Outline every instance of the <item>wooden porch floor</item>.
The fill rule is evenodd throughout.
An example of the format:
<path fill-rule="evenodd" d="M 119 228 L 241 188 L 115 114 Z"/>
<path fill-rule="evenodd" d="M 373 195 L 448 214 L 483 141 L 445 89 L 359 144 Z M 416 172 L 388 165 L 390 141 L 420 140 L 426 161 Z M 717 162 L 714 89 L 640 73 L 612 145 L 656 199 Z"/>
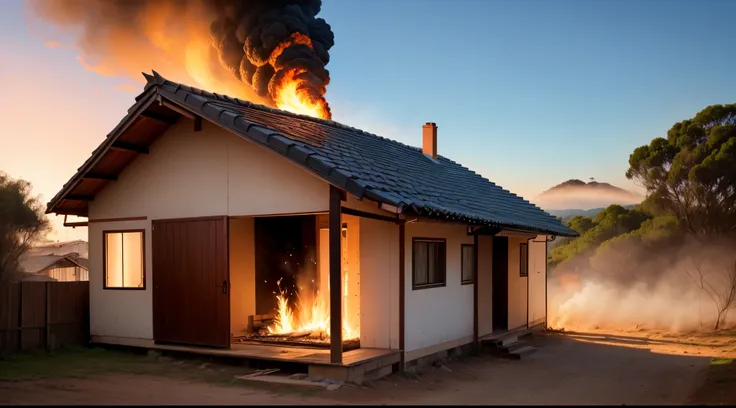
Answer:
<path fill-rule="evenodd" d="M 306 347 L 238 343 L 231 345 L 231 349 L 216 349 L 192 346 L 166 345 L 157 344 L 148 346 L 150 349 L 181 352 L 213 356 L 276 361 L 307 364 L 312 365 L 325 365 L 334 366 L 330 361 L 330 350 Z M 396 350 L 372 348 L 360 348 L 343 353 L 343 363 L 337 366 L 350 367 L 389 357 L 394 357 L 398 359 L 400 352 Z"/>

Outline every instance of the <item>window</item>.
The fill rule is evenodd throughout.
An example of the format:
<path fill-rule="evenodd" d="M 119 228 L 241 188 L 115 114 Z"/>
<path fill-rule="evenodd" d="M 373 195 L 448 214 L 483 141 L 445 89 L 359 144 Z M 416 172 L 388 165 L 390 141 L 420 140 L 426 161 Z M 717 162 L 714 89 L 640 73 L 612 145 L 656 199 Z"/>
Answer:
<path fill-rule="evenodd" d="M 144 233 L 141 229 L 134 231 L 126 231 L 104 232 L 104 237 L 103 241 L 104 249 L 104 289 L 145 289 L 144 246 Z"/>
<path fill-rule="evenodd" d="M 528 244 L 524 243 L 525 244 L 520 244 L 520 259 L 519 263 L 520 267 L 520 277 L 528 277 Z"/>
<path fill-rule="evenodd" d="M 436 239 L 414 238 L 413 241 L 412 262 L 413 266 L 413 289 L 417 289 L 433 287 L 444 286 L 446 281 L 446 244 L 444 239 Z"/>
<path fill-rule="evenodd" d="M 461 269 L 462 273 L 461 282 L 463 284 L 471 284 L 474 282 L 475 270 L 475 249 L 474 245 L 462 244 L 461 247 Z"/>

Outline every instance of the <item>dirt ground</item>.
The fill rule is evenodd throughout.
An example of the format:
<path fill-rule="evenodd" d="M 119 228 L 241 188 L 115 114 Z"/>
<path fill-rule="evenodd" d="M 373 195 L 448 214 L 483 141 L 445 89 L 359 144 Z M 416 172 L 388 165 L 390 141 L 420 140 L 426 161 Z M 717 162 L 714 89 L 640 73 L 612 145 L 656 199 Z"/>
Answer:
<path fill-rule="evenodd" d="M 504 360 L 482 355 L 448 362 L 438 367 L 432 367 L 420 374 L 396 374 L 363 386 L 346 385 L 334 392 L 291 386 L 246 383 L 232 376 L 248 372 L 245 368 L 185 360 L 162 359 L 155 361 L 142 356 L 109 356 L 109 351 L 101 352 L 80 363 L 63 360 L 53 364 L 43 359 L 15 362 L 11 359 L 0 363 L 0 404 L 333 404 L 410 404 L 423 405 L 446 404 L 640 404 L 735 403 L 736 365 L 731 359 L 736 357 L 736 335 L 674 336 L 656 332 L 596 332 L 583 333 L 552 333 L 537 336 L 532 340 L 539 348 L 538 352 L 519 361 Z"/>

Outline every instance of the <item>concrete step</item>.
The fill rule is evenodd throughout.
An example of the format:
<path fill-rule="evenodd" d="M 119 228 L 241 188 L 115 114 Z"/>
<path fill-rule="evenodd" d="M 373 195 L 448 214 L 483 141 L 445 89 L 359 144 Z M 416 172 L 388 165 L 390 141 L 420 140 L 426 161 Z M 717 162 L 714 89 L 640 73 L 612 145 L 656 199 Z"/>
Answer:
<path fill-rule="evenodd" d="M 528 342 L 522 341 L 516 341 L 518 342 L 511 343 L 501 347 L 501 350 L 507 353 L 509 353 L 522 348 L 529 346 Z"/>
<path fill-rule="evenodd" d="M 508 353 L 508 357 L 515 360 L 519 360 L 523 357 L 526 357 L 530 355 L 535 353 L 538 349 L 536 347 L 530 346 L 525 346 L 516 349 Z"/>

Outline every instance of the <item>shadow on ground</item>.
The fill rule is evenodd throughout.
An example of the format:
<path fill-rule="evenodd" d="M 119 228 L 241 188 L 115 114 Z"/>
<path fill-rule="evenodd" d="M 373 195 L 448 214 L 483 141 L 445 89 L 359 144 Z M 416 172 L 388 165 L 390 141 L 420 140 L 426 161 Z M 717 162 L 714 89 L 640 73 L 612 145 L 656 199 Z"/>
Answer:
<path fill-rule="evenodd" d="M 663 354 L 652 352 L 633 339 L 607 339 L 609 344 L 599 344 L 585 334 L 568 335 L 548 334 L 536 336 L 531 342 L 540 348 L 537 353 L 519 361 L 497 359 L 484 354 L 447 362 L 417 375 L 395 374 L 364 386 L 346 386 L 336 391 L 320 391 L 307 394 L 254 388 L 250 384 L 209 382 L 198 379 L 195 372 L 183 374 L 173 378 L 156 374 L 160 371 L 147 369 L 138 374 L 133 370 L 105 374 L 97 371 L 92 378 L 68 378 L 58 373 L 52 378 L 0 383 L 0 404 L 238 404 L 415 404 L 419 405 L 460 404 L 686 404 L 704 382 L 710 358 L 703 356 Z M 156 364 L 179 364 L 176 360 Z M 201 372 L 199 366 L 183 364 Z M 171 370 L 159 370 L 164 374 Z"/>

